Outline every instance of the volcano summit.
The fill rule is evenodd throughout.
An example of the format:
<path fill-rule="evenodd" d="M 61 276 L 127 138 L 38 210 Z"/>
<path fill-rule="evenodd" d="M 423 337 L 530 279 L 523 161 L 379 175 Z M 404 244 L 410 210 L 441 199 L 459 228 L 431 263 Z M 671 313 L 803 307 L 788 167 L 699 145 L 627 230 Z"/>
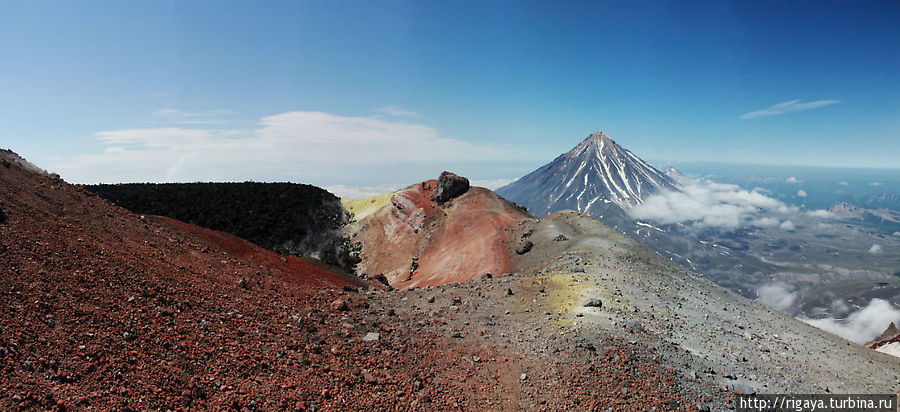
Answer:
<path fill-rule="evenodd" d="M 496 190 L 499 194 L 525 206 L 533 213 L 539 216 L 555 211 L 569 209 L 594 216 L 610 213 L 621 214 L 622 210 L 642 203 L 648 195 L 664 190 L 677 190 L 677 183 L 669 177 L 618 144 L 602 131 L 590 135 L 571 150 L 531 173 L 508 185 Z"/>

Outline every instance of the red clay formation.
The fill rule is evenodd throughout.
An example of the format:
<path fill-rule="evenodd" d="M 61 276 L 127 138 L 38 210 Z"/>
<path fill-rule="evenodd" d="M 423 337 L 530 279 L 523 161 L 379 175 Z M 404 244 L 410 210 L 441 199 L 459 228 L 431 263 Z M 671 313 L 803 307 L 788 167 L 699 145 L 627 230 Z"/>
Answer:
<path fill-rule="evenodd" d="M 390 204 L 359 222 L 360 233 L 355 240 L 362 243 L 362 266 L 369 275 L 383 274 L 394 288 L 432 286 L 469 281 L 489 273 L 495 275 L 512 272 L 510 240 L 511 229 L 522 222 L 534 219 L 527 212 L 484 188 L 473 187 L 463 194 L 443 204 L 436 203 L 433 199 L 437 180 L 432 179 L 406 188 L 393 196 Z"/>

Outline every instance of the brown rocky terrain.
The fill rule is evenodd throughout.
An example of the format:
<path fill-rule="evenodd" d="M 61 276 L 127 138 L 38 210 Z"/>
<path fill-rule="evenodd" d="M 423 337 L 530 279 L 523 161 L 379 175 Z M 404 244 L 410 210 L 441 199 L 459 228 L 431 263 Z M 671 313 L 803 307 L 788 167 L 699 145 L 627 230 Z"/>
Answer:
<path fill-rule="evenodd" d="M 587 409 L 654 407 L 658 409 L 688 409 L 710 397 L 676 379 L 658 355 L 644 345 L 612 337 L 587 348 L 579 338 L 561 335 L 548 341 L 542 330 L 528 327 L 529 335 L 511 340 L 522 318 L 508 315 L 500 299 L 478 312 L 474 296 L 491 300 L 518 279 L 511 276 L 482 283 L 468 282 L 466 295 L 450 289 L 419 288 L 408 292 L 360 288 L 360 281 L 313 260 L 279 256 L 235 237 L 164 218 L 132 214 L 38 169 L 10 152 L 4 152 L 0 176 L 0 206 L 6 218 L 0 225 L 0 410 L 294 409 L 307 410 L 408 409 L 440 410 Z M 544 356 L 524 349 L 540 347 Z"/>
<path fill-rule="evenodd" d="M 897 393 L 900 368 L 895 358 L 843 340 L 723 290 L 596 221 L 573 212 L 554 213 L 538 221 L 485 189 L 471 188 L 439 205 L 430 202 L 437 180 L 411 187 L 381 214 L 387 222 L 369 222 L 369 229 L 393 227 L 409 236 L 393 243 L 389 237 L 374 237 L 386 250 L 364 244 L 363 251 L 382 253 L 402 265 L 417 255 L 423 266 L 442 257 L 467 263 L 450 252 L 460 251 L 474 260 L 460 277 L 445 277 L 432 268 L 426 286 L 384 291 L 316 260 L 277 255 L 233 236 L 165 218 L 132 214 L 4 152 L 0 179 L 0 276 L 0 409 L 115 410 L 179 409 L 424 410 L 719 410 L 731 407 L 736 393 L 765 392 L 824 393 Z M 441 227 L 421 244 L 415 229 L 428 236 L 426 221 Z M 478 247 L 449 241 L 467 235 Z"/>

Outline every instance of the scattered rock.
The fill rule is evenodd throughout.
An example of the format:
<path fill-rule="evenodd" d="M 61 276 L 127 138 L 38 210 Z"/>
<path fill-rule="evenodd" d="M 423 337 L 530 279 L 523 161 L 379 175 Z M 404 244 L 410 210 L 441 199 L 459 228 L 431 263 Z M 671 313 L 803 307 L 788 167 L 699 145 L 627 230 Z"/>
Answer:
<path fill-rule="evenodd" d="M 384 274 L 380 273 L 369 278 L 377 282 L 381 283 L 386 286 L 390 286 L 388 280 Z"/>
<path fill-rule="evenodd" d="M 364 370 L 362 373 L 362 376 L 364 380 L 367 384 L 374 384 L 378 382 L 378 379 L 368 371 Z"/>
<path fill-rule="evenodd" d="M 586 307 L 592 307 L 601 308 L 602 306 L 602 301 L 598 298 L 589 298 L 584 301 L 583 306 Z"/>
<path fill-rule="evenodd" d="M 349 310 L 349 307 L 346 301 L 342 299 L 338 299 L 334 301 L 330 304 L 332 311 L 345 311 Z"/>
<path fill-rule="evenodd" d="M 560 234 L 553 238 L 553 240 L 558 242 L 562 241 L 566 241 L 569 240 L 565 235 L 561 234 Z"/>
<path fill-rule="evenodd" d="M 635 320 L 628 320 L 630 321 L 626 322 L 626 326 L 630 329 L 637 332 L 646 332 L 645 328 L 643 326 L 639 321 Z"/>
<path fill-rule="evenodd" d="M 516 253 L 520 255 L 527 253 L 532 249 L 534 245 L 532 241 L 528 240 L 526 240 L 516 249 Z"/>
<path fill-rule="evenodd" d="M 507 297 L 508 296 L 513 296 L 514 294 L 512 290 L 510 289 L 512 288 L 508 288 L 505 293 Z"/>
<path fill-rule="evenodd" d="M 749 385 L 743 383 L 735 382 L 728 385 L 729 389 L 735 392 L 746 395 L 751 395 L 756 393 L 756 389 Z"/>
<path fill-rule="evenodd" d="M 380 334 L 375 332 L 369 332 L 361 339 L 364 341 L 376 341 L 380 339 Z"/>

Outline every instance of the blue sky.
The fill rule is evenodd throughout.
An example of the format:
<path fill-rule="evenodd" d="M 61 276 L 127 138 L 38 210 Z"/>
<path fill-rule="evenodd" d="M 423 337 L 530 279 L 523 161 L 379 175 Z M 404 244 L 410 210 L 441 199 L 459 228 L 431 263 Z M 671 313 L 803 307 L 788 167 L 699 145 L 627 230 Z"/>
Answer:
<path fill-rule="evenodd" d="M 0 1 L 0 147 L 7 147 L 74 182 L 237 180 L 285 180 L 313 183 L 351 194 L 413 183 L 451 168 L 487 185 L 523 175 L 575 145 L 592 131 L 602 130 L 641 157 L 665 161 L 704 161 L 857 167 L 900 167 L 900 2 L 763 1 L 723 2 L 427 2 L 18 1 Z"/>

